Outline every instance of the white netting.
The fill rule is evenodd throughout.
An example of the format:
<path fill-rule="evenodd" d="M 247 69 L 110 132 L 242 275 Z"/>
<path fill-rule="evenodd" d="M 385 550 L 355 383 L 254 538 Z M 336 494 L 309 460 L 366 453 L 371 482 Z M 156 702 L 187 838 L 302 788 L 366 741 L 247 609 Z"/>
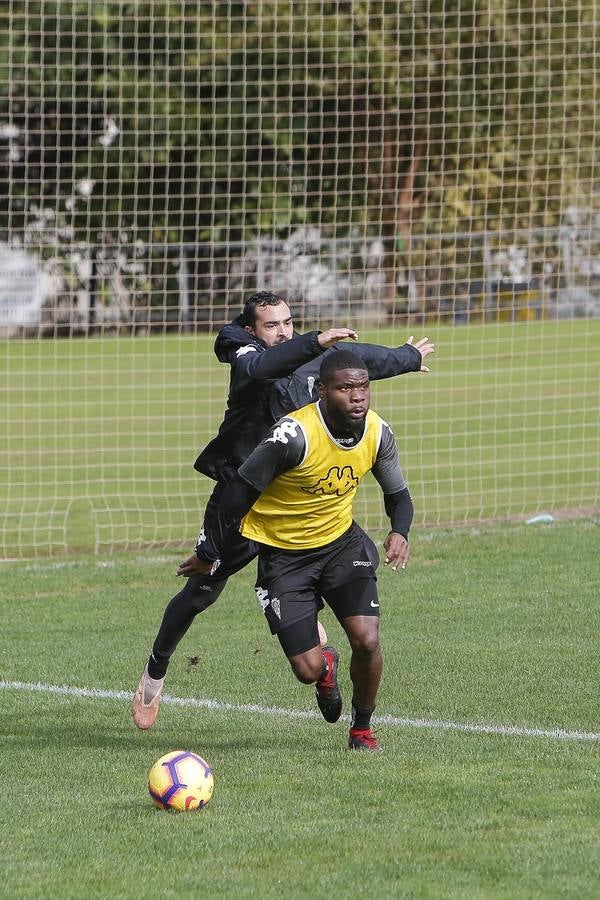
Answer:
<path fill-rule="evenodd" d="M 598 148 L 598 7 L 596 0 L 455 0 L 451 2 L 112 2 L 105 0 L 7 0 L 0 15 L 0 327 L 4 363 L 0 447 L 0 554 L 4 556 L 192 541 L 210 484 L 194 474 L 190 463 L 221 420 L 228 373 L 210 356 L 214 329 L 237 314 L 245 296 L 259 288 L 287 294 L 299 327 L 354 324 L 364 338 L 391 345 L 426 333 L 439 344 L 431 375 L 378 384 L 374 404 L 394 424 L 420 525 L 598 508 L 600 308 L 600 208 Z M 370 487 L 357 512 L 371 525 L 381 524 L 381 505 Z"/>

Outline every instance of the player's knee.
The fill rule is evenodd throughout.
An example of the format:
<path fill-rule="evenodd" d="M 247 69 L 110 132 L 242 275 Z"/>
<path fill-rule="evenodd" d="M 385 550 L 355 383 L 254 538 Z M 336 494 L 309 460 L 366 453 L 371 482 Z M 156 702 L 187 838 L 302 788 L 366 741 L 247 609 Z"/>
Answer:
<path fill-rule="evenodd" d="M 352 651 L 356 654 L 366 657 L 370 657 L 376 655 L 379 651 L 380 647 L 379 642 L 379 635 L 378 620 L 374 619 L 373 623 L 369 623 L 366 627 L 362 627 L 355 629 L 352 633 L 348 635 Z"/>
<path fill-rule="evenodd" d="M 290 657 L 289 662 L 295 676 L 301 683 L 308 684 L 316 682 L 321 674 L 323 666 L 323 659 L 320 652 L 317 654 L 303 654 L 298 656 Z"/>
<path fill-rule="evenodd" d="M 203 611 L 213 604 L 218 598 L 222 592 L 226 584 L 226 580 L 218 582 L 214 581 L 206 576 L 191 576 L 186 587 L 187 593 L 187 600 L 195 613 L 199 613 Z"/>

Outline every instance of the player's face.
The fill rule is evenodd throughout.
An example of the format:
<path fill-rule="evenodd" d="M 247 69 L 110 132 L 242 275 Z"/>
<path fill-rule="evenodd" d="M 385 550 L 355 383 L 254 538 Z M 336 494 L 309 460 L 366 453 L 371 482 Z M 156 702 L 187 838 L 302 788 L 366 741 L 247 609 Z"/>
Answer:
<path fill-rule="evenodd" d="M 253 326 L 247 326 L 246 330 L 264 342 L 268 348 L 291 339 L 293 335 L 293 326 L 291 313 L 287 303 L 281 303 L 274 306 L 269 305 L 255 308 L 256 320 Z"/>
<path fill-rule="evenodd" d="M 353 424 L 364 420 L 370 407 L 370 388 L 368 371 L 361 369 L 343 369 L 334 372 L 327 384 L 319 384 L 319 397 L 324 404 L 326 414 L 332 423 L 341 428 L 351 428 Z"/>

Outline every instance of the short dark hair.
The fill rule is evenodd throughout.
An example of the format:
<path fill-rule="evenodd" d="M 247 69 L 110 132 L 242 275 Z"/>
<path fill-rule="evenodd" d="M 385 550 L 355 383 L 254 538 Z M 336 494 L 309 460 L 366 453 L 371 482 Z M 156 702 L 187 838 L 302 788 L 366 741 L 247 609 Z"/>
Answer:
<path fill-rule="evenodd" d="M 368 371 L 367 367 L 359 355 L 350 350 L 340 349 L 330 353 L 325 356 L 321 365 L 319 378 L 320 382 L 324 384 L 330 380 L 334 372 L 344 369 L 356 369 Z"/>
<path fill-rule="evenodd" d="M 281 303 L 287 303 L 284 297 L 275 293 L 268 291 L 260 291 L 249 297 L 245 302 L 241 316 L 243 325 L 253 327 L 256 322 L 256 309 L 279 305 Z"/>

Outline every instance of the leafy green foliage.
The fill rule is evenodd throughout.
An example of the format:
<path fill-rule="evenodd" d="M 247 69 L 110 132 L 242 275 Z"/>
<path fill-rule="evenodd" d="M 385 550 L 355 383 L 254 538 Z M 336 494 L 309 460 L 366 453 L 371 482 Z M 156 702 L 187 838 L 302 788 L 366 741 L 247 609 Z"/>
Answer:
<path fill-rule="evenodd" d="M 588 205 L 597 185 L 594 146 L 597 23 L 593 5 L 478 1 L 422 4 L 411 2 L 330 3 L 304 2 L 223 3 L 171 2 L 89 2 L 12 0 L 8 28 L 0 31 L 4 95 L 0 101 L 0 116 L 19 128 L 24 141 L 21 158 L 4 167 L 0 188 L 11 204 L 1 212 L 0 226 L 15 233 L 25 229 L 33 204 L 62 213 L 78 178 L 93 178 L 97 187 L 87 203 L 78 203 L 64 221 L 78 238 L 111 240 L 127 229 L 147 243 L 250 238 L 260 232 L 283 232 L 297 224 L 315 224 L 345 233 L 354 222 L 389 237 L 397 231 L 401 205 L 397 192 L 416 155 L 423 156 L 414 188 L 424 214 L 413 225 L 428 232 L 557 226 L 566 204 Z M 109 117 L 119 124 L 119 139 L 107 147 L 97 141 Z"/>

